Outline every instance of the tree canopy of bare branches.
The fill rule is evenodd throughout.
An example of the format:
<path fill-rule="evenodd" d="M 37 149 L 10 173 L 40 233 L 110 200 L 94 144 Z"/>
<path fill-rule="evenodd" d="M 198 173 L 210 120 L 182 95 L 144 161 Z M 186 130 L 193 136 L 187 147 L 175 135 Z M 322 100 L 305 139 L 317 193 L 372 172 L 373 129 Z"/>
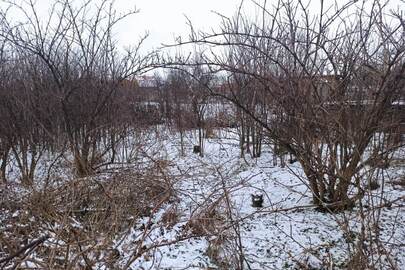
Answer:
<path fill-rule="evenodd" d="M 297 158 L 306 173 L 308 186 L 312 190 L 314 202 L 329 209 L 344 209 L 362 196 L 362 183 L 358 183 L 363 172 L 371 163 L 375 163 L 399 146 L 392 139 L 403 118 L 395 107 L 400 101 L 405 89 L 405 49 L 403 17 L 388 8 L 389 1 L 382 3 L 378 1 L 348 1 L 341 5 L 335 3 L 330 6 L 321 0 L 319 12 L 310 12 L 309 4 L 304 1 L 287 1 L 281 0 L 274 3 L 256 4 L 262 14 L 252 19 L 240 11 L 232 18 L 223 17 L 223 23 L 217 32 L 191 32 L 189 41 L 174 45 L 186 46 L 193 44 L 206 49 L 198 64 L 207 66 L 212 72 L 225 76 L 228 86 L 225 91 L 211 88 L 211 93 L 231 101 L 253 121 L 263 127 L 269 139 Z M 260 104 L 247 102 L 246 95 L 254 96 L 259 89 L 268 114 L 264 117 L 260 110 Z M 369 147 L 377 136 L 384 137 L 380 144 Z M 183 59 L 183 65 L 195 65 L 187 58 Z M 255 82 L 251 89 L 247 88 L 247 81 Z M 355 195 L 351 191 L 354 187 L 358 189 Z"/>

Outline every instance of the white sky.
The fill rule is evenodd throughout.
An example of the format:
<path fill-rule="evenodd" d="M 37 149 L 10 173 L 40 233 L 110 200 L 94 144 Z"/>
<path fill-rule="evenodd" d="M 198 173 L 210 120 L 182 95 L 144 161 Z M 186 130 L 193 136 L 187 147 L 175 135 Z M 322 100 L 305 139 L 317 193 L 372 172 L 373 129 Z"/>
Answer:
<path fill-rule="evenodd" d="M 119 29 L 119 38 L 122 44 L 127 44 L 132 43 L 141 35 L 147 31 L 150 33 L 149 39 L 145 45 L 149 46 L 158 46 L 162 43 L 169 43 L 173 42 L 174 38 L 180 35 L 187 35 L 189 31 L 186 21 L 185 15 L 191 20 L 196 29 L 201 29 L 208 30 L 212 27 L 217 28 L 220 18 L 214 11 L 229 17 L 235 14 L 242 0 L 116 0 L 115 4 L 118 10 L 126 10 L 135 6 L 141 11 L 126 21 L 124 25 Z M 243 2 L 245 12 L 252 14 L 258 11 L 252 0 L 246 0 Z M 310 12 L 315 13 L 319 12 L 320 4 L 320 0 L 311 0 Z M 405 8 L 405 2 L 401 3 L 401 0 L 390 0 L 390 6 L 404 10 Z M 333 4 L 336 0 L 324 0 L 326 6 Z M 276 0 L 267 0 L 267 6 L 275 5 Z M 348 0 L 337 0 L 338 5 L 342 5 Z M 261 3 L 265 0 L 256 0 L 257 2 Z M 386 0 L 380 0 L 381 4 Z"/>
<path fill-rule="evenodd" d="M 221 18 L 212 11 L 215 11 L 226 16 L 231 16 L 235 13 L 242 0 L 114 0 L 114 8 L 121 13 L 127 12 L 135 8 L 139 10 L 139 13 L 132 15 L 121 22 L 116 29 L 117 35 L 120 45 L 127 46 L 127 45 L 136 44 L 140 37 L 147 32 L 150 34 L 143 47 L 143 51 L 148 51 L 154 48 L 160 47 L 162 43 L 169 44 L 174 43 L 175 37 L 184 36 L 189 33 L 186 16 L 191 20 L 196 29 L 201 29 L 210 30 L 210 28 L 218 26 Z M 40 15 L 45 23 L 47 20 L 51 5 L 56 0 L 33 0 Z M 10 11 L 8 16 L 15 20 L 19 20 L 19 16 L 15 14 L 10 15 Z M 4 9 L 8 4 L 0 0 L 0 8 Z M 70 0 L 74 3 L 80 3 L 85 2 L 85 0 Z M 19 4 L 25 0 L 12 0 Z M 102 0 L 94 0 L 95 5 Z M 247 3 L 252 0 L 246 0 Z"/>
<path fill-rule="evenodd" d="M 220 21 L 220 17 L 212 12 L 215 11 L 229 17 L 233 16 L 242 0 L 115 0 L 115 7 L 118 12 L 125 12 L 136 7 L 140 12 L 128 18 L 121 22 L 117 29 L 117 38 L 120 44 L 124 46 L 135 44 L 144 33 L 149 32 L 149 37 L 144 44 L 143 51 L 148 51 L 160 46 L 162 43 L 169 44 L 174 42 L 175 37 L 188 35 L 189 29 L 186 23 L 185 15 L 191 20 L 196 29 L 210 30 L 210 28 L 217 28 Z M 43 14 L 45 22 L 50 4 L 54 0 L 36 0 L 37 7 L 39 7 L 41 15 Z M 254 14 L 259 9 L 255 9 L 252 0 L 244 0 L 244 11 L 250 14 Z M 391 5 L 405 11 L 405 0 L 391 0 Z M 310 13 L 317 13 L 319 8 L 319 4 L 321 0 L 311 0 Z M 267 0 L 267 6 L 274 4 L 277 0 Z M 324 0 L 326 5 L 333 4 L 335 0 Z M 338 4 L 342 5 L 348 0 L 336 0 Z M 72 0 L 77 3 L 83 0 Z M 265 0 L 255 0 L 262 3 Z M 1 0 L 0 1 L 0 8 L 2 5 Z M 22 0 L 16 0 L 17 3 Z"/>
<path fill-rule="evenodd" d="M 141 12 L 127 19 L 120 26 L 118 30 L 120 42 L 125 45 L 133 43 L 143 34 L 148 31 L 150 35 L 146 43 L 146 47 L 159 47 L 161 43 L 173 43 L 175 37 L 182 35 L 186 35 L 190 32 L 186 22 L 186 16 L 190 19 L 197 29 L 203 29 L 207 30 L 218 25 L 220 19 L 218 15 L 211 11 L 215 11 L 227 16 L 233 16 L 241 0 L 116 0 L 116 9 L 124 11 L 135 6 Z"/>

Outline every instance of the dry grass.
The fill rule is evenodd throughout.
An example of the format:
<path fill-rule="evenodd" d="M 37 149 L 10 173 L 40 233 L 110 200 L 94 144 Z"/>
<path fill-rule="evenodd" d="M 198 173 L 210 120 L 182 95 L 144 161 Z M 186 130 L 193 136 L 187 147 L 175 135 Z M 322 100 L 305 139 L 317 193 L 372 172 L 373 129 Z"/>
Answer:
<path fill-rule="evenodd" d="M 197 236 L 204 236 L 217 235 L 220 231 L 223 225 L 223 221 L 224 215 L 221 210 L 221 203 L 223 203 L 223 198 L 220 198 L 209 204 L 201 206 L 195 213 L 187 223 L 185 228 L 190 231 L 192 235 Z"/>
<path fill-rule="evenodd" d="M 0 218 L 0 260 L 8 256 L 43 235 L 51 235 L 50 239 L 40 246 L 30 252 L 30 256 L 24 253 L 1 265 L 0 269 L 11 269 L 15 267 L 22 267 L 24 261 L 30 260 L 35 265 L 42 269 L 89 269 L 98 263 L 110 267 L 121 257 L 115 248 L 114 240 L 129 231 L 140 217 L 149 216 L 158 208 L 171 199 L 173 192 L 167 181 L 167 176 L 163 179 L 160 166 L 159 170 L 151 169 L 142 173 L 129 171 L 104 177 L 83 178 L 69 181 L 59 186 L 40 191 L 32 190 L 25 196 L 16 196 L 22 192 L 7 191 L 8 197 L 3 196 L 0 202 L 3 214 Z"/>

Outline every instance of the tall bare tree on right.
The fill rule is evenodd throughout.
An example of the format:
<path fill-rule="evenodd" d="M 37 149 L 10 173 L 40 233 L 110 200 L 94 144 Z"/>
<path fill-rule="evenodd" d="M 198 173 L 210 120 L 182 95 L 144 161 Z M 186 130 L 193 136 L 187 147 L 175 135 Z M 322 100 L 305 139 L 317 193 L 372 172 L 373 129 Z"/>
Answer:
<path fill-rule="evenodd" d="M 304 1 L 288 1 L 280 0 L 273 6 L 256 4 L 262 11 L 262 16 L 251 19 L 239 12 L 234 18 L 224 18 L 220 31 L 211 33 L 192 33 L 190 41 L 181 43 L 197 43 L 204 47 L 215 45 L 225 48 L 205 55 L 204 62 L 214 72 L 225 72 L 235 85 L 241 75 L 250 77 L 260 84 L 262 99 L 266 101 L 271 111 L 266 119 L 261 118 L 257 110 L 248 107 L 236 92 L 239 87 L 231 87 L 224 93 L 211 88 L 212 93 L 231 101 L 254 121 L 262 126 L 270 139 L 286 151 L 294 155 L 303 167 L 306 177 L 305 182 L 312 192 L 314 203 L 323 209 L 335 211 L 350 207 L 363 196 L 365 183 L 361 180 L 365 172 L 381 165 L 383 159 L 400 145 L 400 140 L 392 140 L 400 131 L 396 128 L 404 123 L 403 107 L 400 98 L 405 91 L 405 28 L 403 15 L 389 11 L 389 2 L 371 1 L 349 1 L 342 5 L 335 4 L 330 6 L 324 1 L 320 1 L 320 11 L 313 15 Z M 373 143 L 376 136 L 380 138 L 377 144 Z"/>

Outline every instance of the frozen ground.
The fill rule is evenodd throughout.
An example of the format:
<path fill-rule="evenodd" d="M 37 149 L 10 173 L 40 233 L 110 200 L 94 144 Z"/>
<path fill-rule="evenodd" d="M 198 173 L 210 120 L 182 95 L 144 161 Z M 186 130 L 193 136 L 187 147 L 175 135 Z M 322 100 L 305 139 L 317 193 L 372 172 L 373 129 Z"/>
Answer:
<path fill-rule="evenodd" d="M 297 163 L 282 168 L 272 165 L 272 154 L 266 147 L 262 156 L 256 160 L 239 158 L 239 148 L 234 134 L 228 133 L 222 139 L 209 139 L 205 146 L 205 156 L 202 158 L 192 153 L 192 143 L 188 144 L 185 157 L 179 157 L 179 149 L 174 142 L 162 144 L 162 155 L 170 161 L 172 174 L 177 176 L 176 188 L 179 200 L 175 210 L 179 213 L 179 221 L 172 226 L 162 225 L 161 218 L 167 208 L 161 210 L 154 218 L 146 246 L 161 243 L 161 247 L 152 250 L 132 263 L 133 269 L 223 269 L 221 259 L 236 250 L 235 226 L 240 234 L 247 269 L 300 269 L 305 266 L 322 268 L 327 265 L 332 269 L 343 268 L 350 252 L 350 243 L 354 243 L 360 228 L 356 209 L 339 214 L 321 213 L 312 208 L 310 193 L 307 187 L 300 179 L 303 171 Z M 405 269 L 405 215 L 404 200 L 405 190 L 387 182 L 383 201 L 403 197 L 388 208 L 382 208 L 380 215 L 381 224 L 380 233 L 385 245 L 393 255 L 394 261 L 389 262 L 401 269 Z M 192 236 L 188 224 L 205 208 L 223 196 L 226 189 L 233 211 L 225 214 L 226 219 L 216 223 L 206 235 L 199 237 Z M 134 229 L 131 235 L 120 244 L 121 253 L 125 254 L 127 249 L 142 236 L 143 230 Z M 264 208 L 251 207 L 251 194 L 259 193 L 264 195 Z M 395 179 L 404 173 L 404 166 L 391 168 L 390 178 Z M 343 219 L 349 220 L 351 237 L 342 234 Z M 213 253 L 213 243 L 220 243 L 224 246 Z M 208 234 L 213 231 L 223 233 L 223 237 Z M 379 188 L 373 194 L 377 197 L 381 195 Z M 364 200 L 364 204 L 371 203 L 367 195 Z M 172 240 L 175 244 L 165 245 Z"/>
<path fill-rule="evenodd" d="M 221 131 L 216 137 L 205 140 L 205 157 L 191 153 L 197 134 L 187 133 L 185 156 L 180 156 L 180 145 L 176 134 L 164 133 L 160 134 L 159 140 L 151 137 L 147 143 L 146 152 L 155 159 L 166 160 L 176 196 L 175 200 L 165 204 L 150 217 L 146 217 L 136 221 L 128 233 L 121 235 L 114 241 L 114 245 L 119 254 L 116 264 L 111 268 L 101 263 L 95 269 L 125 269 L 162 269 L 231 269 L 237 258 L 234 254 L 243 253 L 246 269 L 345 269 L 347 261 L 361 231 L 359 212 L 358 208 L 338 214 L 322 213 L 313 208 L 309 189 L 305 184 L 303 173 L 298 163 L 289 164 L 284 168 L 273 166 L 273 156 L 269 147 L 265 147 L 262 156 L 257 159 L 251 159 L 248 154 L 245 158 L 240 158 L 239 146 L 236 133 Z M 381 187 L 363 198 L 366 218 L 380 220 L 380 228 L 375 232 L 380 234 L 381 244 L 378 248 L 392 255 L 392 259 L 381 258 L 382 266 L 394 266 L 398 269 L 405 269 L 405 188 L 396 181 L 405 176 L 405 169 L 403 163 L 398 163 L 385 174 L 384 194 L 381 193 Z M 254 208 L 251 204 L 251 194 L 262 194 L 264 198 L 264 208 Z M 368 212 L 372 205 L 383 205 L 378 212 Z M 56 236 L 51 233 L 51 239 L 44 244 L 57 243 Z M 138 246 L 142 247 L 141 257 L 135 253 Z M 383 203 L 393 200 L 397 200 L 388 206 Z M 26 264 L 27 267 L 36 268 L 35 264 Z M 16 211 L 11 217 L 22 214 Z M 344 222 L 344 219 L 348 221 L 348 229 Z M 349 235 L 342 232 L 349 231 Z"/>

